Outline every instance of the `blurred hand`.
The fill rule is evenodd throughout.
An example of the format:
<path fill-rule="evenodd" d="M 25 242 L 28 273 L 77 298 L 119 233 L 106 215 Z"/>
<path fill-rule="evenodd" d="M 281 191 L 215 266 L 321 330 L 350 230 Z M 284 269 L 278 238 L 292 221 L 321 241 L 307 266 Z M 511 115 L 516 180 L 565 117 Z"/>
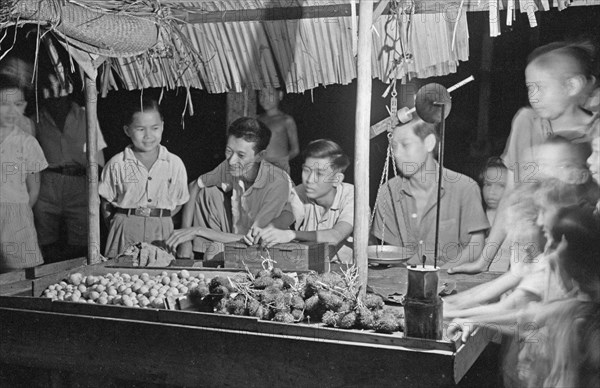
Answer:
<path fill-rule="evenodd" d="M 461 342 L 466 343 L 470 337 L 474 334 L 478 326 L 476 323 L 468 319 L 456 318 L 449 324 L 447 332 L 447 336 L 449 340 L 456 341 L 460 340 Z"/>

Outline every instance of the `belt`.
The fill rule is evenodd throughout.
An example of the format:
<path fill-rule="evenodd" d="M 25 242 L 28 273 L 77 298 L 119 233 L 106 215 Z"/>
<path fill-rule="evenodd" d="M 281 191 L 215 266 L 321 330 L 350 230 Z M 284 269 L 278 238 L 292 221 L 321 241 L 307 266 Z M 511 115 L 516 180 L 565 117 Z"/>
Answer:
<path fill-rule="evenodd" d="M 133 209 L 115 208 L 115 212 L 128 215 L 133 215 L 145 217 L 171 217 L 171 211 L 167 209 L 151 208 L 137 208 Z"/>
<path fill-rule="evenodd" d="M 74 166 L 60 166 L 58 167 L 48 167 L 48 168 L 44 170 L 47 171 L 57 173 L 62 175 L 71 176 L 85 176 L 86 174 L 86 170 L 84 167 Z"/>

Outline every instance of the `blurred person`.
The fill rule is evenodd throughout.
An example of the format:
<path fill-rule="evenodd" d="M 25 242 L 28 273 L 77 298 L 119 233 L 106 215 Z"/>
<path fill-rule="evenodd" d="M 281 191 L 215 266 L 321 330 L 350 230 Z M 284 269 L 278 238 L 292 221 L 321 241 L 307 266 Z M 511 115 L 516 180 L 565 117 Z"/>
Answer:
<path fill-rule="evenodd" d="M 71 97 L 72 88 L 61 85 L 56 76 L 51 74 L 49 78 L 49 87 L 44 88 L 44 97 L 36 126 L 37 137 L 49 165 L 47 169 L 42 172 L 40 194 L 34 210 L 38 238 L 45 258 L 50 262 L 70 259 L 87 255 L 88 228 L 87 161 L 86 151 L 87 133 L 87 121 L 85 108 L 78 105 Z M 97 122 L 97 162 L 101 168 L 104 164 L 104 155 L 102 150 L 107 146 Z M 66 239 L 62 231 L 66 229 Z"/>
<path fill-rule="evenodd" d="M 43 263 L 43 259 L 38 243 L 32 209 L 38 198 L 40 186 L 39 173 L 48 166 L 41 148 L 36 139 L 18 127 L 27 104 L 25 98 L 23 90 L 19 82 L 4 75 L 0 75 L 0 162 L 1 168 L 0 201 L 0 273 L 18 269 L 33 267 Z"/>
<path fill-rule="evenodd" d="M 286 114 L 280 110 L 279 104 L 283 96 L 283 91 L 272 87 L 268 87 L 259 91 L 259 104 L 266 111 L 257 118 L 266 124 L 271 132 L 271 139 L 267 148 L 264 158 L 271 163 L 289 173 L 290 173 L 289 161 L 295 158 L 299 153 L 299 147 L 296 123 L 290 115 Z"/>

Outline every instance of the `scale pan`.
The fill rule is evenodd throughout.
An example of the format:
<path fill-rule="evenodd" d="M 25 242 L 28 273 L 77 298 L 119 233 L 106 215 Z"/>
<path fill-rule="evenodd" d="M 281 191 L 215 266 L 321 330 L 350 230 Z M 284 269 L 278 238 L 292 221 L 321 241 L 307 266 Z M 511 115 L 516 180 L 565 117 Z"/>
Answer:
<path fill-rule="evenodd" d="M 372 245 L 367 247 L 368 262 L 371 264 L 381 264 L 386 265 L 403 264 L 410 259 L 412 255 L 409 250 L 403 247 L 386 245 Z"/>
<path fill-rule="evenodd" d="M 441 107 L 436 105 L 435 103 L 444 103 L 445 107 L 445 118 L 447 118 L 451 109 L 451 98 L 447 89 L 443 86 L 437 83 L 429 83 L 420 88 L 416 95 L 415 104 L 416 114 L 424 121 L 430 123 L 437 123 L 441 122 Z"/>

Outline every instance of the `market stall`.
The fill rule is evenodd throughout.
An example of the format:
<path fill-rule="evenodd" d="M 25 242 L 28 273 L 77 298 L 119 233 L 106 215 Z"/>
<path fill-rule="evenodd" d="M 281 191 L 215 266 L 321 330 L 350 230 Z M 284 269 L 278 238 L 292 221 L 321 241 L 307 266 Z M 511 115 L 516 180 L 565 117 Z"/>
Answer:
<path fill-rule="evenodd" d="M 119 84 L 128 89 L 187 87 L 207 89 L 211 92 L 247 92 L 266 85 L 283 86 L 289 91 L 300 92 L 322 84 L 345 84 L 358 77 L 355 168 L 356 209 L 368 209 L 368 177 L 371 79 L 376 77 L 390 83 L 408 76 L 442 76 L 455 70 L 459 60 L 468 59 L 468 35 L 464 12 L 482 10 L 497 12 L 490 2 L 465 2 L 439 10 L 432 2 L 364 1 L 333 1 L 325 6 L 318 1 L 274 2 L 253 1 L 250 7 L 236 7 L 237 2 L 223 1 L 104 2 L 92 1 L 12 1 L 0 22 L 15 25 L 32 23 L 54 32 L 85 78 L 88 120 L 89 257 L 0 275 L 0 361 L 4 364 L 111 377 L 132 381 L 174 385 L 275 385 L 288 384 L 296 386 L 395 385 L 408 381 L 413 386 L 452 386 L 460 381 L 490 340 L 482 329 L 465 345 L 446 339 L 422 339 L 406 337 L 403 333 L 381 334 L 370 331 L 327 328 L 318 323 L 283 323 L 244 317 L 158 307 L 143 308 L 57 301 L 41 297 L 46 289 L 76 273 L 89 277 L 118 272 L 136 275 L 180 271 L 177 267 L 150 269 L 114 267 L 112 262 L 100 263 L 100 248 L 95 126 L 95 105 L 99 87 L 101 96 Z M 368 222 L 364 211 L 355 211 L 355 258 L 362 283 L 385 295 L 407 295 L 407 269 L 401 267 L 367 268 Z M 494 278 L 494 273 L 465 277 L 453 276 L 451 281 L 459 291 Z M 235 271 L 188 268 L 190 275 L 233 276 Z M 429 55 L 418 55 L 417 51 L 441 40 L 445 43 Z M 452 23 L 440 23 L 436 16 L 452 14 Z M 424 42 L 420 40 L 428 29 L 439 31 Z M 416 13 L 428 23 L 409 24 Z M 451 280 L 444 271 L 439 271 L 441 283 Z M 530 8 L 522 7 L 521 12 L 535 12 Z M 397 31 L 400 25 L 411 27 Z M 406 16 L 409 23 L 399 23 Z"/>
<path fill-rule="evenodd" d="M 152 308 L 141 308 L 55 301 L 39 297 L 48 286 L 68 278 L 73 273 L 99 276 L 117 272 L 133 275 L 146 273 L 152 276 L 161 272 L 176 273 L 182 268 L 137 268 L 111 267 L 110 262 L 98 265 L 84 265 L 73 261 L 70 269 L 48 268 L 37 273 L 21 274 L 3 278 L 0 287 L 0 319 L 2 326 L 0 363 L 39 369 L 40 373 L 50 373 L 43 369 L 95 376 L 99 378 L 109 376 L 123 380 L 185 386 L 290 384 L 296 386 L 314 386 L 315 382 L 329 386 L 341 386 L 361 384 L 389 386 L 402 381 L 411 381 L 411 386 L 452 386 L 463 377 L 489 341 L 488 334 L 482 330 L 467 345 L 445 340 L 438 341 L 404 337 L 401 333 L 381 334 L 371 331 L 328 328 L 320 323 L 287 324 L 248 317 Z M 373 287 L 388 291 L 406 292 L 406 268 L 389 268 L 370 271 L 369 282 Z M 190 276 L 202 275 L 208 277 L 237 275 L 240 271 L 226 271 L 219 269 L 188 269 Z M 459 288 L 488 280 L 494 276 L 487 274 L 458 280 Z M 423 365 L 432 365 L 428 373 L 423 373 Z M 38 275 L 35 279 L 18 279 Z"/>

